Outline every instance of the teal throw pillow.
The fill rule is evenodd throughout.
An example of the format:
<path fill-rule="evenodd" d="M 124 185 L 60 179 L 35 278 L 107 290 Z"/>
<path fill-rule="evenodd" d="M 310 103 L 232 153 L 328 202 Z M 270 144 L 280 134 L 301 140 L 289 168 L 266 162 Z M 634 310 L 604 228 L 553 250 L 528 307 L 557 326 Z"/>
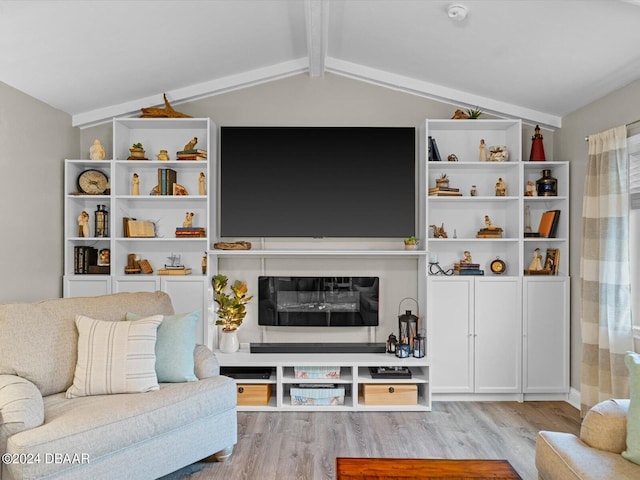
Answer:
<path fill-rule="evenodd" d="M 196 330 L 201 314 L 200 310 L 184 314 L 165 315 L 162 322 L 158 328 L 155 351 L 156 355 L 156 374 L 160 383 L 177 383 L 197 380 L 194 371 L 194 351 L 196 344 Z M 125 320 L 134 321 L 143 318 L 143 316 L 128 312 Z"/>
<path fill-rule="evenodd" d="M 622 454 L 622 456 L 633 463 L 640 464 L 640 354 L 632 352 L 627 352 L 625 358 L 625 363 L 629 371 L 630 402 L 627 420 L 627 449 Z"/>

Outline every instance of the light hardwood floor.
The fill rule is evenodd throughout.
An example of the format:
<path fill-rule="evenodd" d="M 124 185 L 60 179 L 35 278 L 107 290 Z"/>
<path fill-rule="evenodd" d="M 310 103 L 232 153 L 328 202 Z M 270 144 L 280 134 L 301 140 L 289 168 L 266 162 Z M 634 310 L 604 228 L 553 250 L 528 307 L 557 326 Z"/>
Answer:
<path fill-rule="evenodd" d="M 231 459 L 226 463 L 210 463 L 200 470 L 177 478 L 196 480 L 239 479 L 262 480 L 329 480 L 335 478 L 335 458 L 339 456 L 400 458 L 507 459 L 525 480 L 538 479 L 534 461 L 536 435 L 539 430 L 563 431 L 578 434 L 580 426 L 579 411 L 564 402 L 434 402 L 432 412 L 238 412 L 238 441 Z"/>

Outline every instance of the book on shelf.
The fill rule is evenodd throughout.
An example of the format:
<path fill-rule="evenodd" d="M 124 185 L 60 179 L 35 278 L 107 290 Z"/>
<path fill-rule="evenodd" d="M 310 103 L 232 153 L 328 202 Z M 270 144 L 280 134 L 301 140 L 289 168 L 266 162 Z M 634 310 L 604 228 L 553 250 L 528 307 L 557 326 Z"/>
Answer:
<path fill-rule="evenodd" d="M 176 155 L 177 160 L 206 160 L 208 157 L 207 151 L 205 150 L 195 148 L 193 149 L 178 151 Z"/>
<path fill-rule="evenodd" d="M 428 160 L 431 161 L 441 161 L 441 158 L 439 150 L 437 144 L 436 140 L 431 136 L 429 136 L 428 139 Z"/>
<path fill-rule="evenodd" d="M 558 227 L 560 212 L 560 210 L 551 210 L 543 213 L 541 218 L 538 231 L 541 237 L 548 238 L 555 238 L 556 232 Z"/>
<path fill-rule="evenodd" d="M 459 188 L 455 187 L 449 187 L 438 186 L 434 187 L 430 187 L 429 189 L 429 193 L 436 192 L 459 192 L 460 190 Z"/>
<path fill-rule="evenodd" d="M 158 168 L 158 183 L 160 195 L 173 195 L 174 186 L 177 182 L 177 172 L 170 168 Z"/>
<path fill-rule="evenodd" d="M 175 229 L 175 236 L 179 238 L 188 237 L 206 237 L 206 232 L 204 227 L 180 227 Z"/>
<path fill-rule="evenodd" d="M 430 189 L 429 194 L 429 196 L 462 196 L 464 195 L 460 192 L 455 190 L 444 190 L 440 189 L 438 190 L 434 190 Z M 434 187 L 437 189 L 440 187 Z"/>
<path fill-rule="evenodd" d="M 464 269 L 460 270 L 454 270 L 454 275 L 484 275 L 484 270 L 478 269 Z"/>
<path fill-rule="evenodd" d="M 191 273 L 191 268 L 186 267 L 174 268 L 169 268 L 165 266 L 165 268 L 162 268 L 158 270 L 158 274 L 161 275 L 190 275 Z"/>
<path fill-rule="evenodd" d="M 124 237 L 131 238 L 152 238 L 156 236 L 155 228 L 155 224 L 150 221 L 141 221 L 131 218 L 123 217 L 123 229 Z"/>
<path fill-rule="evenodd" d="M 475 270 L 479 269 L 480 265 L 479 263 L 455 263 L 454 266 L 454 270 Z"/>
<path fill-rule="evenodd" d="M 480 229 L 476 235 L 476 238 L 502 238 L 503 236 L 503 232 L 502 228 L 497 227 L 492 229 L 486 228 Z"/>
<path fill-rule="evenodd" d="M 97 266 L 98 253 L 98 249 L 88 246 L 74 246 L 74 274 L 84 274 L 93 273 L 95 272 L 90 272 L 90 267 Z"/>

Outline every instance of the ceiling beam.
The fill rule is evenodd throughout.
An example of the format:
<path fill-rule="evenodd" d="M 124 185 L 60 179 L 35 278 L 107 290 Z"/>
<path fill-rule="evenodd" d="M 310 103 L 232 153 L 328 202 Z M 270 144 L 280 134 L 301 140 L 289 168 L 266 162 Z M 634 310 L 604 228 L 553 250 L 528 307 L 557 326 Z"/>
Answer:
<path fill-rule="evenodd" d="M 307 47 L 309 63 L 309 73 L 311 77 L 321 77 L 324 73 L 328 39 L 328 19 L 329 5 L 327 0 L 305 0 L 305 19 L 306 27 Z"/>
<path fill-rule="evenodd" d="M 522 119 L 524 123 L 531 125 L 539 124 L 544 128 L 554 130 L 561 127 L 562 117 L 532 109 L 440 85 L 346 61 L 327 56 L 325 71 L 411 94 L 443 102 L 463 108 L 479 108 L 485 113 L 504 118 L 513 118 Z"/>

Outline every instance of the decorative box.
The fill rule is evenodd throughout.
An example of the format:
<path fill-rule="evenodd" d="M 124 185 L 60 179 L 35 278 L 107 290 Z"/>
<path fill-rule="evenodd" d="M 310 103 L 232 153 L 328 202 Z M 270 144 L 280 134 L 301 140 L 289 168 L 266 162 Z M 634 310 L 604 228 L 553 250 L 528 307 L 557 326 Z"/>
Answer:
<path fill-rule="evenodd" d="M 304 385 L 292 386 L 290 390 L 291 402 L 292 405 L 304 405 L 325 406 L 344 405 L 345 387 L 337 387 L 328 383 L 327 385 Z"/>
<path fill-rule="evenodd" d="M 295 378 L 305 379 L 324 378 L 340 378 L 340 367 L 324 366 L 306 366 L 304 367 L 294 367 L 294 374 Z"/>
<path fill-rule="evenodd" d="M 417 388 L 417 384 L 363 384 L 361 387 L 361 400 L 366 405 L 416 405 L 418 399 Z"/>
<path fill-rule="evenodd" d="M 272 389 L 272 384 L 237 384 L 237 405 L 268 405 L 271 397 Z"/>

